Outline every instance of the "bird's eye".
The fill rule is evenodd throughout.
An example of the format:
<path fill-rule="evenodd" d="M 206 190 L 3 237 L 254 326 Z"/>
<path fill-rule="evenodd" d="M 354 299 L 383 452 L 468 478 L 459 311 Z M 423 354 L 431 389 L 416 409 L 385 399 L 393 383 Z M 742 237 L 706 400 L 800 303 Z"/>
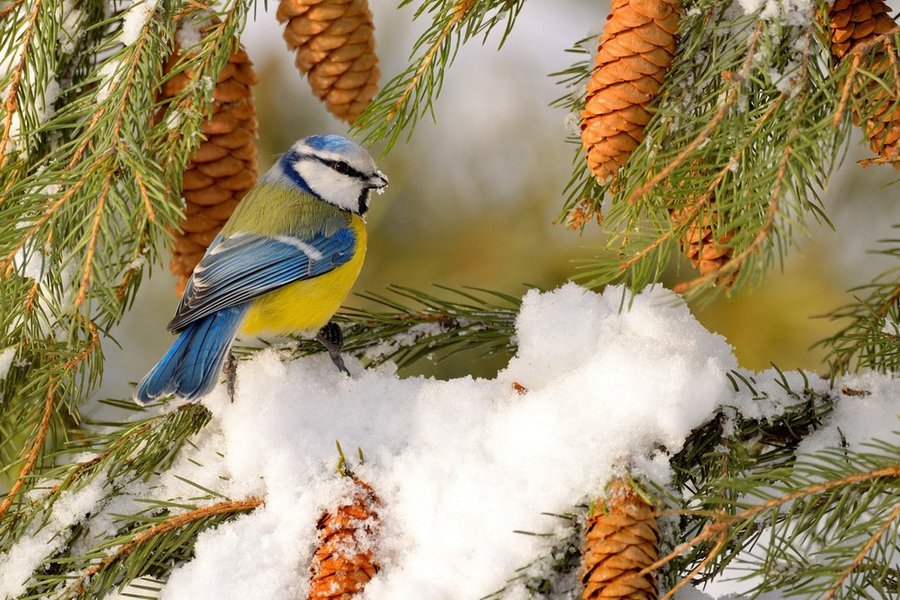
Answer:
<path fill-rule="evenodd" d="M 351 173 L 351 169 L 349 165 L 345 162 L 341 161 L 336 161 L 333 165 L 333 169 L 339 173 L 347 175 Z"/>

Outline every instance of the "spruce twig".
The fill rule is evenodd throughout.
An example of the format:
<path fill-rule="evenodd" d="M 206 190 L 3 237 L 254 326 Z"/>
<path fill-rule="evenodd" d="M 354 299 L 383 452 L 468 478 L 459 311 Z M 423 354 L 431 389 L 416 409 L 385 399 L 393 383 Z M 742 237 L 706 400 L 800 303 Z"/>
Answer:
<path fill-rule="evenodd" d="M 511 31 L 516 17 L 524 4 L 524 0 L 456 0 L 452 2 L 441 0 L 424 0 L 416 11 L 415 19 L 427 14 L 433 15 L 432 23 L 414 45 L 407 68 L 388 82 L 354 123 L 354 127 L 362 136 L 366 145 L 384 140 L 386 153 L 405 130 L 410 136 L 420 117 L 431 111 L 442 86 L 444 70 L 452 63 L 460 46 L 476 36 L 483 35 L 485 40 L 491 31 L 506 21 L 500 44 L 504 41 Z M 412 1 L 402 0 L 401 7 Z"/>
<path fill-rule="evenodd" d="M 482 357 L 510 355 L 515 351 L 514 330 L 520 299 L 506 294 L 477 288 L 456 288 L 436 286 L 445 293 L 441 296 L 402 286 L 389 286 L 386 293 L 363 293 L 358 295 L 372 304 L 373 308 L 342 309 L 334 319 L 344 326 L 344 351 L 356 356 L 370 367 L 392 360 L 399 367 L 407 366 L 427 356 L 432 357 L 437 361 L 456 353 L 466 351 L 480 351 Z M 322 345 L 312 340 L 294 338 L 298 357 L 322 352 Z"/>
<path fill-rule="evenodd" d="M 143 530 L 138 533 L 129 541 L 121 545 L 115 552 L 94 565 L 86 569 L 72 581 L 63 593 L 64 597 L 74 592 L 76 596 L 84 596 L 90 591 L 95 598 L 97 593 L 94 588 L 99 586 L 84 587 L 88 581 L 126 559 L 140 546 L 150 542 L 158 537 L 193 523 L 220 517 L 225 517 L 252 511 L 264 504 L 264 499 L 252 496 L 241 500 L 226 500 L 211 505 L 198 508 L 176 515 Z"/>

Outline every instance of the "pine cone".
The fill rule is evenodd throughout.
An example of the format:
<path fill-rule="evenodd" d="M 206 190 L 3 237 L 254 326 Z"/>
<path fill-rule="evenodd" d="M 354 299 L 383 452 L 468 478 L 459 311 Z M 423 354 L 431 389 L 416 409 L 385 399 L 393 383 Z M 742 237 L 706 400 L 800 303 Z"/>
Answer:
<path fill-rule="evenodd" d="M 600 39 L 593 73 L 588 85 L 585 109 L 582 113 L 582 142 L 587 154 L 588 166 L 601 184 L 610 181 L 642 141 L 645 127 L 652 117 L 652 106 L 674 57 L 680 13 L 680 0 L 612 0 L 612 9 Z"/>
<path fill-rule="evenodd" d="M 729 233 L 718 238 L 715 237 L 712 225 L 717 219 L 717 214 L 714 209 L 716 200 L 709 200 L 710 210 L 704 211 L 699 215 L 695 217 L 680 241 L 681 247 L 685 256 L 691 260 L 693 266 L 703 275 L 720 270 L 733 256 L 733 248 L 727 245 L 734 235 Z M 671 211 L 671 219 L 677 224 L 685 219 L 689 209 Z M 717 282 L 727 285 L 734 280 L 737 272 L 722 275 Z"/>
<path fill-rule="evenodd" d="M 582 600 L 616 599 L 643 600 L 656 600 L 657 594 L 654 574 L 649 574 L 639 577 L 635 575 L 658 560 L 658 528 L 653 509 L 622 479 L 615 479 L 609 486 L 603 510 L 595 510 L 588 521 L 583 552 L 584 571 L 582 577 L 583 585 Z"/>
<path fill-rule="evenodd" d="M 831 39 L 831 50 L 834 57 L 838 59 L 842 58 L 857 45 L 874 37 L 888 32 L 896 26 L 890 15 L 890 8 L 881 0 L 836 0 L 829 10 L 829 20 Z"/>
<path fill-rule="evenodd" d="M 325 100 L 328 111 L 351 125 L 367 106 L 376 92 L 380 74 L 375 50 L 374 27 L 371 13 L 365 0 L 281 0 L 277 12 L 279 22 L 287 22 L 283 34 L 289 48 L 296 49 L 295 65 L 308 79 L 313 92 L 320 100 Z"/>
<path fill-rule="evenodd" d="M 258 81 L 247 53 L 240 47 L 229 59 L 217 78 L 214 91 L 213 116 L 200 127 L 206 138 L 194 153 L 183 176 L 182 192 L 186 202 L 185 216 L 179 231 L 173 232 L 174 244 L 170 269 L 177 278 L 176 290 L 180 296 L 190 276 L 211 242 L 231 215 L 238 203 L 255 184 L 258 175 L 255 142 L 257 135 L 257 125 L 251 87 Z M 191 75 L 183 70 L 166 82 L 162 90 L 163 99 L 174 97 L 191 83 Z M 166 71 L 173 69 L 178 62 L 179 53 L 177 48 L 166 64 Z"/>
<path fill-rule="evenodd" d="M 859 79 L 864 89 L 854 88 L 854 94 L 858 97 L 865 97 L 873 112 L 864 118 L 854 111 L 854 123 L 858 125 L 865 119 L 864 130 L 872 150 L 892 163 L 900 171 L 900 98 L 897 91 L 900 86 L 894 66 L 900 61 L 900 53 L 895 45 L 884 45 L 873 48 L 874 60 L 866 69 L 883 79 L 892 93 L 868 77 Z M 829 19 L 832 55 L 838 60 L 842 59 L 858 45 L 894 29 L 898 26 L 889 14 L 890 8 L 881 0 L 836 0 L 829 10 Z"/>
<path fill-rule="evenodd" d="M 317 525 L 319 545 L 315 552 L 310 570 L 311 574 L 309 600 L 324 599 L 349 600 L 359 593 L 380 568 L 373 555 L 373 545 L 380 527 L 380 520 L 376 509 L 382 504 L 371 487 L 357 478 L 353 478 L 355 489 L 352 497 L 332 511 L 323 514 Z"/>

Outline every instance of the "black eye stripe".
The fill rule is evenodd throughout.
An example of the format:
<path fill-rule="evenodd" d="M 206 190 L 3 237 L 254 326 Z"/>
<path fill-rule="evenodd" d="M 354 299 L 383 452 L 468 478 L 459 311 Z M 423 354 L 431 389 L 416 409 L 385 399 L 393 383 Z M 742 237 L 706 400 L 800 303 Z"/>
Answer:
<path fill-rule="evenodd" d="M 365 175 L 351 166 L 346 162 L 338 160 L 330 160 L 318 157 L 314 157 L 320 162 L 327 165 L 337 172 L 357 178 L 362 179 L 366 179 Z"/>
<path fill-rule="evenodd" d="M 301 153 L 295 151 L 291 151 L 284 155 L 283 159 L 290 165 L 301 159 L 309 159 L 314 160 L 331 168 L 337 172 L 363 180 L 368 179 L 368 176 L 354 168 L 344 161 L 328 159 L 313 154 Z"/>

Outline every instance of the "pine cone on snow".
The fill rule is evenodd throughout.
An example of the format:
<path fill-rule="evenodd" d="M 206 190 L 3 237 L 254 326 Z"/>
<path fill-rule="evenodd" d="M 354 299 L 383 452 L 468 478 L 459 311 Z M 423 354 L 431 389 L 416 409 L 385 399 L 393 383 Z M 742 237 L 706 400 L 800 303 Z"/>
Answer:
<path fill-rule="evenodd" d="M 680 0 L 612 0 L 612 9 L 599 41 L 599 47 L 592 76 L 589 82 L 585 108 L 582 113 L 582 143 L 587 155 L 588 166 L 600 183 L 610 182 L 643 139 L 645 126 L 649 123 L 653 110 L 652 105 L 658 94 L 674 56 L 680 13 Z"/>
<path fill-rule="evenodd" d="M 658 527 L 653 509 L 622 479 L 617 479 L 610 483 L 604 505 L 593 511 L 588 521 L 583 552 L 583 585 L 582 600 L 618 599 L 639 600 L 654 600 L 658 597 L 653 573 L 639 577 L 635 575 L 658 560 Z"/>
<path fill-rule="evenodd" d="M 896 169 L 900 169 L 900 75 L 896 70 L 900 60 L 900 52 L 896 46 L 885 44 L 871 49 L 875 56 L 873 65 L 866 68 L 882 79 L 892 91 L 888 91 L 880 84 L 867 78 L 857 77 L 864 89 L 854 88 L 856 96 L 865 96 L 874 107 L 874 113 L 865 118 L 864 131 L 872 150 L 890 161 Z M 881 0 L 836 0 L 829 10 L 829 20 L 832 55 L 840 61 L 859 45 L 898 27 L 890 15 L 888 6 Z M 862 118 L 854 111 L 854 123 L 859 125 Z"/>
<path fill-rule="evenodd" d="M 230 56 L 215 83 L 212 117 L 201 126 L 205 138 L 192 156 L 183 176 L 182 193 L 186 203 L 185 217 L 178 231 L 174 232 L 174 244 L 170 269 L 177 278 L 176 291 L 181 294 L 191 274 L 211 242 L 231 215 L 238 203 L 255 184 L 258 173 L 256 155 L 257 124 L 251 86 L 257 83 L 257 77 L 247 54 L 242 47 Z M 182 71 L 167 81 L 162 88 L 162 98 L 173 98 L 192 82 L 190 72 Z M 166 71 L 173 69 L 178 62 L 179 53 L 177 48 L 166 64 Z"/>
<path fill-rule="evenodd" d="M 381 504 L 376 494 L 368 484 L 354 477 L 353 481 L 355 489 L 351 497 L 332 511 L 324 513 L 317 524 L 319 544 L 315 552 L 311 568 L 309 600 L 327 599 L 336 600 L 349 600 L 361 592 L 366 584 L 380 568 L 374 557 L 373 548 L 380 526 L 378 508 Z"/>
<path fill-rule="evenodd" d="M 314 94 L 326 103 L 327 109 L 338 118 L 352 124 L 367 106 L 376 92 L 380 73 L 375 48 L 373 19 L 366 0 L 281 0 L 277 12 L 279 22 L 285 23 L 284 38 L 290 49 L 296 49 L 295 65 L 308 79 Z"/>

